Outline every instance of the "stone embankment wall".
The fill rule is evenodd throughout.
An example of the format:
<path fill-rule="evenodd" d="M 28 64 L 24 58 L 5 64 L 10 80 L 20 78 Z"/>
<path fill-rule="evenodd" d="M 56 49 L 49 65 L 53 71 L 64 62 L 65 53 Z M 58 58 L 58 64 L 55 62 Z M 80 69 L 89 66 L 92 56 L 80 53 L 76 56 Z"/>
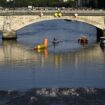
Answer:
<path fill-rule="evenodd" d="M 105 105 L 105 89 L 91 88 L 45 88 L 39 89 L 33 88 L 35 89 L 31 89 L 23 92 L 11 90 L 6 91 L 0 90 L 0 105 Z"/>

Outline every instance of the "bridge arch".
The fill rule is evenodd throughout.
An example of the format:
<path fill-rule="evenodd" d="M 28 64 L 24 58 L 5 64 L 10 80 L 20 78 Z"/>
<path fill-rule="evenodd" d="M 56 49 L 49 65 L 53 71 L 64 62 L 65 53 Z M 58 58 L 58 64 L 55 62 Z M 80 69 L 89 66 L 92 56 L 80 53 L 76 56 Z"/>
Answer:
<path fill-rule="evenodd" d="M 36 16 L 17 16 L 19 17 L 15 17 L 13 20 L 14 22 L 13 23 L 17 22 L 16 23 L 18 24 L 12 24 L 15 25 L 11 27 L 16 27 L 16 30 L 18 30 L 22 28 L 31 24 L 43 21 L 51 20 L 58 19 L 65 19 L 70 20 L 77 21 L 89 24 L 90 25 L 95 26 L 97 30 L 97 34 L 96 38 L 97 36 L 97 41 L 99 41 L 101 36 L 103 36 L 104 22 L 104 17 L 100 16 L 80 16 L 76 17 L 72 16 L 64 16 L 60 17 L 48 16 L 42 16 L 44 17 Z M 19 20 L 21 21 L 18 21 Z"/>
<path fill-rule="evenodd" d="M 39 17 L 41 16 L 28 15 L 24 15 L 26 16 L 11 16 L 11 21 L 12 19 L 11 24 L 12 22 L 12 28 L 16 30 L 20 30 L 19 29 L 24 27 L 33 23 L 44 21 L 48 20 L 61 19 L 65 19 L 78 21 L 87 23 L 88 24 L 92 25 L 102 30 L 105 28 L 104 21 L 104 16 L 76 16 L 78 17 L 73 16 L 69 16 L 55 17 L 51 15 L 52 16 L 45 16 Z"/>

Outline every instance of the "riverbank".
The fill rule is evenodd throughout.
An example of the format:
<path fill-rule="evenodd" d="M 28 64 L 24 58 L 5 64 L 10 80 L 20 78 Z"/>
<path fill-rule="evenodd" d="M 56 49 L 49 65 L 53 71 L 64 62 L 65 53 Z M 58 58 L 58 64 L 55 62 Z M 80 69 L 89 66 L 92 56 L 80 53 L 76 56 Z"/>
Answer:
<path fill-rule="evenodd" d="M 105 105 L 105 88 L 101 89 L 95 88 L 34 88 L 36 89 L 32 89 L 24 91 L 20 91 L 10 90 L 6 91 L 0 90 L 0 105 Z"/>

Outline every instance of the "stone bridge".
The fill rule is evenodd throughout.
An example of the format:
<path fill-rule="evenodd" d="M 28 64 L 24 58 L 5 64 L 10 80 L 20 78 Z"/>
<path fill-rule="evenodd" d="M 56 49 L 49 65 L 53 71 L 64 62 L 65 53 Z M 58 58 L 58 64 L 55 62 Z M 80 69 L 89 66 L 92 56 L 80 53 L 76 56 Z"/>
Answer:
<path fill-rule="evenodd" d="M 72 16 L 68 16 L 54 17 L 53 15 L 45 16 L 39 17 L 41 16 L 26 15 L 22 16 L 10 16 L 10 21 L 12 25 L 11 26 L 12 29 L 17 30 L 18 30 L 24 27 L 33 23 L 44 21 L 48 20 L 57 19 L 63 19 L 74 20 L 84 22 L 94 26 L 102 30 L 104 30 L 105 28 L 105 23 L 104 25 L 105 17 L 103 16 L 76 16 L 78 17 Z M 6 18 L 6 16 L 0 16 L 0 30 L 4 30 L 3 29 L 4 18 Z"/>
<path fill-rule="evenodd" d="M 61 12 L 62 14 L 62 16 L 58 17 L 60 16 L 55 17 L 54 14 L 56 12 L 46 13 L 44 10 L 43 12 L 43 16 L 41 16 L 37 14 L 38 15 L 34 14 L 28 14 L 20 15 L 22 14 L 18 15 L 20 14 L 16 15 L 17 14 L 13 15 L 15 14 L 9 15 L 9 24 L 10 22 L 11 24 L 11 29 L 16 30 L 18 30 L 26 26 L 34 23 L 48 20 L 57 19 L 65 19 L 79 21 L 84 22 L 88 24 L 92 25 L 96 27 L 100 30 L 103 31 L 103 35 L 104 35 L 105 25 L 105 13 L 103 14 L 104 13 L 98 14 L 93 13 L 95 12 L 90 13 L 90 15 L 84 12 L 85 13 L 80 12 L 82 13 L 77 13 L 79 12 L 75 13 L 76 12 L 70 13 L 70 11 L 66 13 L 67 12 L 63 12 L 65 13 Z M 3 25 L 5 21 L 8 16 L 8 15 L 0 15 L 0 28 L 1 32 L 3 29 Z"/>

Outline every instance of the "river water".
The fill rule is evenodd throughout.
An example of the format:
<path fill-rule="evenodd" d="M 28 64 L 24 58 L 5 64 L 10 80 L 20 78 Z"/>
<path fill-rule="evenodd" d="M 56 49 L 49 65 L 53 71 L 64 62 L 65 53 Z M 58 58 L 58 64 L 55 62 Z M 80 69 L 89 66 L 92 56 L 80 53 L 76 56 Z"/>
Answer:
<path fill-rule="evenodd" d="M 17 41 L 2 41 L 2 39 L 0 39 L 0 90 L 5 89 L 17 89 L 21 90 L 22 89 L 37 88 L 41 88 L 45 87 L 48 88 L 52 87 L 56 88 L 75 87 L 94 87 L 101 88 L 105 87 L 105 50 L 100 47 L 98 43 L 96 43 L 96 28 L 87 24 L 78 22 L 77 21 L 55 20 L 51 20 L 49 21 L 45 21 L 29 25 L 17 31 Z M 48 48 L 44 50 L 40 50 L 36 51 L 32 49 L 38 44 L 43 43 L 44 38 L 48 38 Z M 84 35 L 87 36 L 89 40 L 88 44 L 84 45 L 79 44 L 77 39 Z M 54 45 L 52 43 L 53 38 L 55 38 L 60 41 L 58 44 Z"/>

